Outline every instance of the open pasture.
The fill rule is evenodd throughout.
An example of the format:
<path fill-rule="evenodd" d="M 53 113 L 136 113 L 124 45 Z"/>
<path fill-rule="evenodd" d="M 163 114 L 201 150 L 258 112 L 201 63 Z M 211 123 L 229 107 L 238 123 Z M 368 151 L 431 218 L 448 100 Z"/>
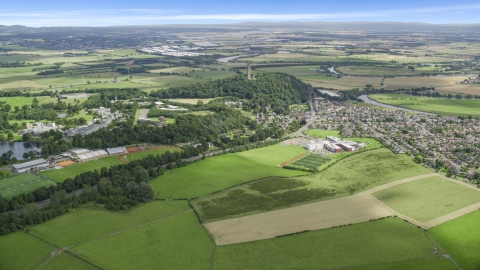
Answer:
<path fill-rule="evenodd" d="M 156 155 L 160 155 L 168 151 L 180 151 L 176 148 L 163 147 L 159 148 L 153 149 L 148 149 L 144 151 L 137 151 L 132 153 L 121 155 L 123 156 L 117 155 L 109 156 L 95 160 L 74 164 L 60 169 L 56 169 L 40 173 L 46 177 L 52 179 L 58 182 L 62 182 L 68 178 L 74 178 L 75 176 L 87 171 L 100 170 L 103 166 L 108 168 L 111 166 L 120 164 L 124 162 L 129 162 L 133 160 L 137 160 L 145 157 L 151 154 Z"/>
<path fill-rule="evenodd" d="M 194 98 L 186 99 L 188 98 L 182 99 L 183 98 L 179 98 L 177 99 L 168 99 L 169 101 L 188 104 L 195 105 L 197 105 L 198 101 L 202 101 L 205 105 L 206 104 L 215 98 L 208 98 L 204 99 L 198 98 L 199 99 Z"/>
<path fill-rule="evenodd" d="M 463 208 L 480 202 L 480 191 L 470 186 L 457 183 L 439 176 L 426 178 L 406 183 L 392 187 L 373 193 L 375 197 L 390 207 L 403 214 L 421 222 L 426 222 L 445 215 Z"/>
<path fill-rule="evenodd" d="M 160 193 L 160 198 L 193 198 L 210 194 L 230 187 L 236 185 L 255 180 L 272 176 L 282 176 L 286 177 L 309 174 L 305 172 L 286 170 L 278 166 L 282 162 L 287 161 L 294 157 L 306 152 L 303 148 L 290 146 L 276 145 L 271 146 L 238 153 L 221 155 L 196 162 L 187 166 L 173 170 L 166 171 L 165 174 L 153 180 L 149 183 L 152 187 L 154 191 Z"/>
<path fill-rule="evenodd" d="M 103 238 L 81 245 L 71 248 L 75 252 L 80 252 L 80 256 L 105 269 L 210 269 L 210 264 L 214 245 L 207 233 L 198 222 L 194 213 L 189 211 L 143 226 L 122 232 L 112 236 Z"/>
<path fill-rule="evenodd" d="M 0 180 L 0 195 L 5 196 L 3 197 L 9 198 L 22 193 L 32 191 L 40 187 L 45 186 L 55 185 L 55 182 L 48 179 L 43 179 L 35 175 L 31 174 L 23 174 L 25 175 L 20 175 Z"/>
<path fill-rule="evenodd" d="M 62 252 L 49 261 L 40 269 L 45 270 L 59 270 L 63 269 L 76 270 L 86 270 L 90 269 L 92 270 L 97 269 L 97 268 L 64 252 Z"/>
<path fill-rule="evenodd" d="M 427 268 L 417 267 L 408 269 L 441 269 L 434 267 L 439 265 L 443 269 L 456 269 L 453 263 L 443 257 L 443 253 L 434 254 L 433 250 L 437 247 L 434 242 L 429 239 L 425 233 L 399 220 L 392 218 L 324 230 L 306 232 L 300 234 L 265 240 L 217 247 L 214 262 L 213 269 L 289 269 L 293 268 L 304 269 L 337 269 L 361 267 L 367 267 L 367 269 L 382 269 L 385 264 L 427 265 Z M 410 263 L 414 260 L 415 264 Z"/>
<path fill-rule="evenodd" d="M 429 230 L 428 229 L 428 234 L 432 236 L 435 241 L 459 264 L 462 269 L 480 269 L 480 248 L 480 232 L 478 229 L 478 224 L 480 224 L 480 210 L 478 210 L 440 225 Z"/>
<path fill-rule="evenodd" d="M 112 212 L 102 209 L 96 209 L 89 203 L 90 209 L 86 206 L 41 224 L 34 226 L 30 229 L 31 233 L 39 236 L 59 246 L 72 246 L 87 242 L 109 235 L 145 224 L 166 218 L 173 215 L 187 211 L 190 209 L 186 201 L 165 202 L 159 201 L 154 201 L 149 203 L 140 205 L 127 212 Z"/>
<path fill-rule="evenodd" d="M 408 156 L 394 154 L 388 149 L 378 149 L 354 155 L 343 159 L 320 173 L 292 178 L 271 178 L 241 185 L 212 195 L 201 197 L 193 201 L 193 205 L 203 220 L 210 221 L 246 215 L 294 206 L 307 203 L 329 200 L 358 193 L 365 190 L 401 179 L 429 173 L 430 171 L 412 161 Z"/>
<path fill-rule="evenodd" d="M 51 253 L 55 251 L 55 247 L 48 244 L 37 238 L 22 231 L 0 236 L 0 269 L 29 269 L 33 270 L 38 268 L 41 264 L 45 262 L 51 257 Z"/>
<path fill-rule="evenodd" d="M 34 98 L 32 97 L 0 97 L 0 102 L 5 102 L 10 105 L 12 106 L 11 111 L 13 111 L 15 106 L 17 106 L 20 108 L 25 105 L 31 105 L 32 102 Z M 45 97 L 37 97 L 37 99 L 40 103 L 44 98 L 45 100 Z"/>
<path fill-rule="evenodd" d="M 439 98 L 416 96 L 396 94 L 373 94 L 368 97 L 382 103 L 417 110 L 440 114 L 453 115 L 465 115 L 480 116 L 480 100 L 474 99 L 466 100 L 468 99 L 453 99 Z"/>

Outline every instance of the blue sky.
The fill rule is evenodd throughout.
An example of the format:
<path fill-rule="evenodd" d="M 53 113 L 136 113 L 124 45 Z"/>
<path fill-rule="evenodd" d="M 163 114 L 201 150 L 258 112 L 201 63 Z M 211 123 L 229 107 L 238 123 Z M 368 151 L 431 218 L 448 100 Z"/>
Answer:
<path fill-rule="evenodd" d="M 386 21 L 440 23 L 480 23 L 480 1 L 413 1 L 409 0 L 399 1 L 354 1 L 350 0 L 340 1 L 309 1 L 235 0 L 196 0 L 172 1 L 144 0 L 140 1 L 106 0 L 102 1 L 86 0 L 79 1 L 35 0 L 20 0 L 14 1 L 4 0 L 0 7 L 0 25 L 12 25 L 17 24 L 36 27 L 45 26 L 101 26 L 124 25 L 167 24 L 232 23 L 251 21 L 265 21 L 269 22 L 290 21 Z"/>

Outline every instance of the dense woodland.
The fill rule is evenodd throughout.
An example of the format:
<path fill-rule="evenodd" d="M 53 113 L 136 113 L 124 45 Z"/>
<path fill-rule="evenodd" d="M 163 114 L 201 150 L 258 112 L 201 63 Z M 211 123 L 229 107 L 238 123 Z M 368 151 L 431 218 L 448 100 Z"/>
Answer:
<path fill-rule="evenodd" d="M 294 77 L 286 74 L 278 73 L 259 73 L 255 80 L 249 80 L 243 75 L 239 75 L 234 77 L 208 82 L 179 87 L 173 87 L 166 90 L 153 91 L 149 96 L 160 98 L 210 98 L 230 96 L 248 100 L 244 105 L 244 109 L 248 111 L 252 110 L 256 112 L 261 112 L 266 111 L 266 107 L 270 107 L 275 112 L 279 114 L 285 114 L 289 113 L 289 105 L 308 102 L 309 96 L 309 90 L 307 85 Z"/>

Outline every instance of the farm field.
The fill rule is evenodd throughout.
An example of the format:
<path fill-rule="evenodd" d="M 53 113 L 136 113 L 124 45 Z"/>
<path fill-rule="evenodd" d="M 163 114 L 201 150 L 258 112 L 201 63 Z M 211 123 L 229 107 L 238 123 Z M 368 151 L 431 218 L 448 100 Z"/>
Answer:
<path fill-rule="evenodd" d="M 48 244 L 37 238 L 22 231 L 21 231 L 0 236 L 0 269 L 35 269 L 43 263 L 47 261 L 51 252 L 55 251 L 55 247 Z"/>
<path fill-rule="evenodd" d="M 189 104 L 196 105 L 200 99 L 204 104 L 206 104 L 212 100 L 215 98 L 213 98 L 201 99 L 202 98 L 196 99 L 197 98 L 186 99 L 182 99 L 178 98 L 180 99 L 167 99 L 170 101 L 176 102 Z"/>
<path fill-rule="evenodd" d="M 441 266 L 441 269 L 455 269 L 454 265 L 448 260 L 443 258 L 442 253 L 434 254 L 433 251 L 436 246 L 425 233 L 408 224 L 394 218 L 385 219 L 342 227 L 316 231 L 311 231 L 289 236 L 271 239 L 217 247 L 214 260 L 213 269 L 286 269 L 294 267 L 300 269 L 332 269 L 362 267 L 368 266 L 368 269 L 381 269 L 385 264 L 400 265 L 415 261 L 415 267 L 409 269 L 440 269 L 434 266 Z M 418 267 L 426 264 L 426 268 Z"/>
<path fill-rule="evenodd" d="M 480 202 L 480 191 L 446 179 L 445 178 L 436 176 L 422 179 L 388 188 L 372 194 L 378 199 L 390 207 L 405 215 L 413 218 L 421 222 L 425 222 L 461 209 L 470 205 Z"/>
<path fill-rule="evenodd" d="M 432 172 L 413 162 L 408 156 L 394 154 L 388 149 L 378 149 L 357 154 L 339 161 L 327 169 L 316 174 L 289 178 L 271 178 L 237 186 L 218 193 L 198 198 L 192 202 L 203 221 L 212 221 L 258 213 L 308 203 L 329 200 L 350 195 L 387 183 L 406 178 Z"/>
<path fill-rule="evenodd" d="M 0 195 L 5 196 L 3 197 L 9 198 L 22 193 L 32 191 L 43 186 L 55 185 L 55 182 L 48 179 L 43 179 L 35 175 L 31 174 L 25 174 L 11 177 L 0 180 Z"/>
<path fill-rule="evenodd" d="M 462 81 L 469 77 L 459 75 L 461 76 L 441 76 L 419 77 L 404 77 L 390 78 L 386 78 L 384 84 L 385 89 L 410 89 L 413 87 L 436 87 L 434 88 L 446 86 L 455 85 L 457 81 Z"/>
<path fill-rule="evenodd" d="M 53 259 L 43 266 L 41 269 L 46 270 L 54 270 L 65 269 L 74 270 L 97 269 L 91 265 L 84 262 L 66 253 L 62 253 L 57 255 L 53 258 Z"/>
<path fill-rule="evenodd" d="M 447 253 L 451 255 L 456 262 L 464 269 L 480 269 L 480 258 L 478 255 L 480 252 L 480 232 L 478 229 L 478 224 L 480 224 L 480 210 L 478 210 L 440 225 L 427 231 L 433 238 Z"/>
<path fill-rule="evenodd" d="M 480 116 L 480 100 L 473 99 L 469 100 L 463 99 L 451 99 L 415 96 L 396 94 L 373 94 L 368 97 L 379 102 L 406 108 L 440 114 L 455 115 L 465 115 Z"/>
<path fill-rule="evenodd" d="M 110 156 L 86 162 L 74 164 L 64 168 L 47 171 L 40 173 L 46 177 L 52 179 L 58 182 L 62 182 L 68 178 L 74 178 L 75 176 L 87 171 L 100 170 L 103 166 L 108 168 L 111 166 L 120 164 L 123 162 L 129 162 L 136 159 L 140 159 L 145 157 L 151 154 L 156 155 L 160 155 L 168 151 L 180 151 L 179 149 L 173 148 L 159 148 L 157 149 L 153 149 L 125 154 L 119 155 Z"/>
<path fill-rule="evenodd" d="M 103 236 L 134 227 L 166 218 L 170 216 L 190 210 L 186 201 L 165 202 L 157 201 L 140 205 L 127 212 L 110 212 L 102 209 L 97 209 L 92 206 L 88 208 L 82 208 L 44 223 L 35 226 L 30 229 L 31 233 L 39 236 L 59 246 L 69 246 L 81 244 Z M 110 224 L 107 226 L 103 225 Z"/>
<path fill-rule="evenodd" d="M 159 198 L 193 198 L 210 194 L 230 187 L 236 185 L 263 178 L 274 176 L 279 176 L 288 177 L 309 174 L 305 172 L 286 170 L 277 165 L 307 151 L 300 147 L 277 145 L 271 146 L 238 153 L 221 155 L 196 162 L 185 167 L 165 172 L 165 174 L 149 182 L 155 193 L 159 192 Z"/>
<path fill-rule="evenodd" d="M 437 87 L 436 90 L 440 91 L 456 93 L 469 94 L 476 96 L 476 95 L 480 95 L 480 84 L 475 84 L 463 85 L 455 84 L 456 85 Z"/>
<path fill-rule="evenodd" d="M 206 232 L 198 222 L 194 212 L 188 212 L 176 215 L 163 220 L 117 234 L 112 236 L 76 246 L 71 249 L 75 252 L 80 252 L 81 256 L 86 259 L 103 268 L 116 269 L 210 269 L 210 263 L 214 245 Z"/>
<path fill-rule="evenodd" d="M 413 71 L 405 68 L 389 67 L 365 66 L 341 66 L 336 68 L 339 72 L 352 75 L 376 76 L 387 76 L 391 75 L 395 76 L 408 75 L 415 75 L 421 73 L 425 71 Z"/>
<path fill-rule="evenodd" d="M 32 97 L 0 97 L 0 102 L 5 102 L 10 105 L 11 105 L 12 108 L 11 111 L 14 111 L 14 107 L 17 106 L 20 108 L 25 105 L 30 105 L 32 102 L 34 98 Z M 43 97 L 36 97 L 39 102 L 39 103 L 43 100 L 47 98 Z"/>

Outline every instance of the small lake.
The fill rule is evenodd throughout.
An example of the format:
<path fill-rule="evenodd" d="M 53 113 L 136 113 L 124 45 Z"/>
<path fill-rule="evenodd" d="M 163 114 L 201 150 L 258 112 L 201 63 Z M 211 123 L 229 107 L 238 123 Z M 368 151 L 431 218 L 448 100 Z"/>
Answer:
<path fill-rule="evenodd" d="M 4 142 L 0 143 L 0 155 L 9 151 L 10 150 L 14 153 L 13 156 L 17 158 L 19 160 L 23 160 L 23 154 L 26 152 L 30 151 L 34 151 L 41 152 L 41 147 L 39 144 L 19 142 Z"/>

